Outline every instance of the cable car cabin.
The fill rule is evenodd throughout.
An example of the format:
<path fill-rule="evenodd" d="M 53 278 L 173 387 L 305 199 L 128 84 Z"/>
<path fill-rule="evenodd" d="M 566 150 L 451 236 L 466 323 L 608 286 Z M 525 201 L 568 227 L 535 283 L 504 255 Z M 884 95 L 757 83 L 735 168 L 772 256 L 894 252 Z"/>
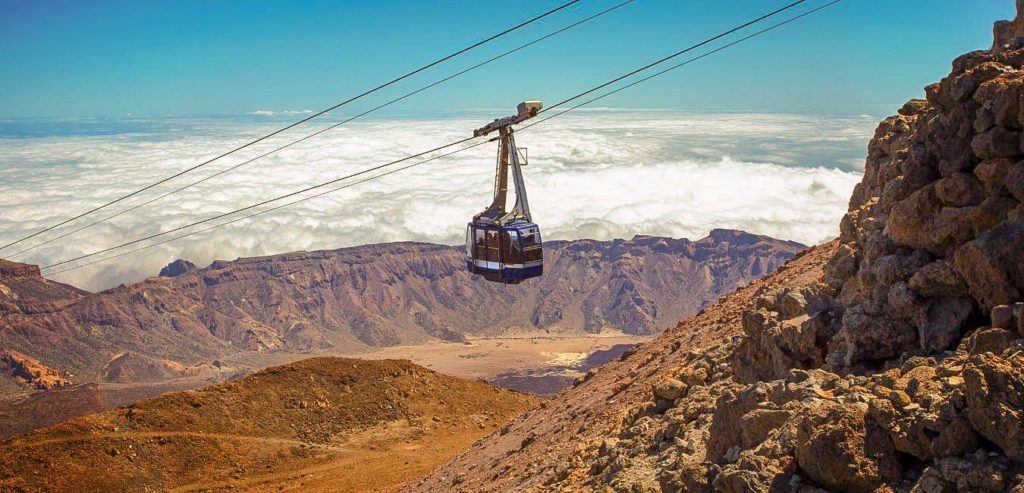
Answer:
<path fill-rule="evenodd" d="M 526 279 L 542 276 L 543 272 L 543 263 L 542 242 L 539 228 L 536 224 L 524 221 L 515 221 L 504 226 L 476 222 L 468 224 L 466 245 L 467 267 L 470 272 L 483 276 L 486 280 L 516 285 Z"/>
<path fill-rule="evenodd" d="M 521 167 L 526 164 L 515 144 L 512 126 L 536 115 L 543 106 L 539 101 L 530 101 L 519 104 L 515 115 L 495 120 L 491 123 L 474 131 L 474 137 L 483 136 L 495 131 L 499 132 L 499 137 L 495 138 L 499 143 L 493 202 L 488 208 L 473 217 L 467 228 L 466 249 L 467 268 L 471 273 L 483 276 L 487 280 L 509 284 L 517 284 L 527 279 L 541 276 L 543 272 L 543 254 L 539 226 L 532 221 Z M 515 193 L 515 204 L 511 211 L 505 210 L 510 182 L 510 170 Z"/>

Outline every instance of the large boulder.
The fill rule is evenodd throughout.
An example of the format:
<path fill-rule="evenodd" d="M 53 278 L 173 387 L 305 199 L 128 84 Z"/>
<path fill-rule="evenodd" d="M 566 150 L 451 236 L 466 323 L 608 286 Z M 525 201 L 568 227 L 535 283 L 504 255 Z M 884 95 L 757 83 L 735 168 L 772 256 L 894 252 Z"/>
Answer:
<path fill-rule="evenodd" d="M 865 413 L 857 408 L 830 403 L 826 403 L 817 408 L 808 410 L 797 425 L 796 456 L 800 469 L 816 482 L 832 491 L 853 492 L 873 492 L 882 481 L 895 479 L 902 473 L 894 450 L 886 437 L 869 427 Z"/>
<path fill-rule="evenodd" d="M 969 411 L 968 415 L 973 426 L 981 435 L 998 446 L 1007 457 L 1019 463 L 1024 462 L 1024 356 L 1017 354 L 1007 360 L 990 352 L 973 356 L 964 370 L 965 390 Z"/>
<path fill-rule="evenodd" d="M 972 295 L 984 308 L 989 309 L 995 306 L 1012 303 L 1021 300 L 1021 294 L 1024 289 L 1024 225 L 1024 216 L 1014 221 L 1009 221 L 987 232 L 957 250 L 955 257 L 957 271 L 966 282 Z"/>

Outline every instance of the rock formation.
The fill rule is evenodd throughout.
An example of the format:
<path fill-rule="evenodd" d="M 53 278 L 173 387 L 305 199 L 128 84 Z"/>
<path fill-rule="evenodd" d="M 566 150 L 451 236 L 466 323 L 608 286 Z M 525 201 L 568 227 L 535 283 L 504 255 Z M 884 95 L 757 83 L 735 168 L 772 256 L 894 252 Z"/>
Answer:
<path fill-rule="evenodd" d="M 755 397 L 740 398 L 722 389 L 741 389 L 746 386 L 734 382 L 731 362 L 735 338 L 741 337 L 743 313 L 767 302 L 761 297 L 783 285 L 799 290 L 819 285 L 825 263 L 835 251 L 834 244 L 814 248 L 772 274 L 741 289 L 667 331 L 653 341 L 623 354 L 619 360 L 591 370 L 573 386 L 482 440 L 449 463 L 407 487 L 406 491 L 640 491 L 660 491 L 662 484 L 667 491 L 704 491 L 723 454 L 733 459 L 740 455 L 742 443 L 753 444 L 787 416 L 767 406 L 748 417 L 745 426 L 737 425 L 738 417 L 750 414 Z M 797 388 L 792 393 L 775 396 L 781 404 L 801 393 Z"/>
<path fill-rule="evenodd" d="M 30 311 L 35 307 L 45 308 L 46 304 L 75 299 L 88 294 L 88 292 L 60 283 L 46 279 L 42 277 L 38 266 L 7 261 L 0 258 L 0 314 L 25 309 Z"/>
<path fill-rule="evenodd" d="M 0 371 L 11 376 L 17 381 L 40 390 L 48 390 L 67 386 L 71 384 L 71 380 L 60 372 L 46 366 L 34 359 L 16 351 L 8 350 L 0 350 Z"/>
<path fill-rule="evenodd" d="M 36 267 L 10 263 L 0 265 L 0 311 L 0 347 L 16 350 L 60 371 L 75 373 L 77 382 L 153 382 L 183 374 L 195 365 L 209 365 L 216 359 L 241 352 L 313 353 L 437 340 L 461 340 L 466 334 L 493 335 L 508 329 L 581 330 L 596 332 L 608 327 L 638 334 L 651 334 L 715 301 L 720 295 L 775 269 L 804 246 L 734 231 L 717 230 L 701 241 L 636 236 L 633 240 L 550 242 L 546 251 L 547 277 L 512 287 L 485 282 L 466 273 L 460 248 L 414 243 L 400 243 L 222 261 L 201 269 L 180 259 L 143 282 L 89 295 L 41 278 Z"/>
<path fill-rule="evenodd" d="M 970 53 L 954 60 L 951 75 L 926 89 L 926 99 L 912 101 L 881 123 L 870 145 L 863 181 L 856 187 L 835 243 L 817 248 L 768 278 L 730 296 L 621 361 L 607 365 L 553 400 L 553 409 L 535 410 L 509 426 L 507 435 L 491 437 L 408 489 L 425 490 L 501 491 L 509 488 L 587 491 L 858 492 L 938 493 L 1024 491 L 1024 113 L 1024 1 L 1019 1 L 1016 21 L 997 23 L 994 49 Z M 524 456 L 495 461 L 497 454 L 512 450 Z M 522 436 L 535 439 L 516 447 Z"/>

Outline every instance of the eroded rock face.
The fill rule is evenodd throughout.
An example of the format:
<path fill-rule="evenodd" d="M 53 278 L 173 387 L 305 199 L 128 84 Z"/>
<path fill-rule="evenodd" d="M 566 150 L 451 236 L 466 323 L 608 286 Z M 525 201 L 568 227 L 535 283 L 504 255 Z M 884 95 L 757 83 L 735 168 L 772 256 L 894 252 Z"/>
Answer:
<path fill-rule="evenodd" d="M 831 490 L 855 492 L 872 492 L 882 480 L 896 479 L 901 472 L 895 460 L 894 451 L 884 436 L 878 436 L 865 419 L 865 411 L 855 406 L 846 406 L 828 402 L 814 408 L 808 408 L 798 422 L 795 455 L 797 461 L 810 479 Z"/>
<path fill-rule="evenodd" d="M 738 380 L 745 382 L 785 378 L 791 368 L 805 369 L 821 367 L 824 363 L 825 353 L 824 344 L 832 338 L 838 328 L 831 300 L 820 288 L 806 288 L 802 290 L 784 289 L 768 293 L 759 299 L 757 311 L 746 311 L 742 317 L 744 337 L 734 353 L 734 368 Z"/>
<path fill-rule="evenodd" d="M 55 369 L 46 366 L 34 359 L 16 351 L 8 350 L 1 350 L 0 355 L 0 374 L 14 379 L 19 382 L 40 390 L 49 390 L 69 386 L 73 383 L 68 376 Z"/>
<path fill-rule="evenodd" d="M 8 261 L 0 258 L 0 314 L 53 310 L 70 300 L 74 300 L 88 294 L 88 292 L 57 282 L 46 279 L 41 276 L 39 266 Z"/>
<path fill-rule="evenodd" d="M 175 277 L 195 271 L 198 267 L 193 263 L 183 259 L 179 259 L 170 263 L 161 270 L 158 275 L 161 277 Z"/>
<path fill-rule="evenodd" d="M 718 491 L 781 491 L 776 484 L 842 491 L 1004 491 L 1021 488 L 1024 459 L 1024 320 L 1024 158 L 1021 130 L 1024 125 L 1024 45 L 1020 19 L 996 25 L 996 50 L 968 54 L 954 61 L 952 74 L 926 90 L 927 99 L 912 101 L 880 125 L 870 145 L 864 180 L 855 188 L 849 213 L 842 219 L 839 245 L 812 303 L 806 302 L 808 289 L 795 295 L 785 288 L 766 294 L 754 309 L 742 313 L 744 339 L 733 352 L 731 363 L 735 383 L 720 383 L 727 395 L 781 395 L 770 390 L 811 369 L 827 370 L 812 378 L 796 378 L 798 384 L 813 380 L 815 395 L 780 402 L 788 412 L 758 444 L 710 427 L 714 453 L 706 457 L 717 477 L 703 488 Z M 719 400 L 717 414 L 727 405 L 736 428 L 773 398 L 759 403 Z M 771 463 L 770 472 L 753 475 L 754 465 Z M 669 489 L 682 487 L 674 478 Z"/>
<path fill-rule="evenodd" d="M 978 433 L 1000 447 L 1005 453 L 1007 457 L 1017 463 L 1024 462 L 1024 357 L 1018 351 L 1006 358 L 988 352 L 971 357 L 963 374 L 966 398 L 969 408 L 968 417 Z"/>
<path fill-rule="evenodd" d="M 619 435 L 596 457 L 595 480 L 613 484 L 633 477 L 642 464 L 655 464 L 661 491 L 826 491 L 869 492 L 874 491 L 949 492 L 1008 491 L 1024 479 L 1019 473 L 1024 463 L 1024 339 L 1004 329 L 988 329 L 999 333 L 972 335 L 942 357 L 915 357 L 885 371 L 863 375 L 842 375 L 819 369 L 789 371 L 783 378 L 742 384 L 736 382 L 734 349 L 729 342 L 690 354 L 690 362 L 673 377 L 680 382 L 693 374 L 710 371 L 709 378 L 684 390 L 674 401 L 667 401 L 659 387 L 654 387 L 651 402 L 634 408 L 622 421 Z"/>
<path fill-rule="evenodd" d="M 1024 291 L 1024 168 L 1021 130 L 1024 125 L 1021 103 L 1024 92 L 1024 44 L 1017 35 L 1021 23 L 1019 19 L 996 26 L 996 49 L 971 53 L 957 59 L 949 76 L 926 89 L 926 99 L 908 102 L 896 115 L 881 122 L 869 147 L 864 179 L 854 190 L 849 211 L 840 225 L 840 248 L 822 279 L 833 302 L 829 308 L 830 331 L 816 332 L 815 347 L 793 348 L 793 330 L 782 330 L 784 320 L 799 319 L 803 314 L 774 317 L 778 310 L 744 315 L 754 343 L 744 349 L 747 364 L 770 360 L 775 378 L 787 369 L 823 366 L 839 373 L 875 371 L 890 361 L 913 356 L 938 355 L 957 346 L 966 333 L 991 323 L 992 308 L 1021 301 Z"/>
<path fill-rule="evenodd" d="M 682 322 L 693 334 L 722 323 L 732 327 L 724 339 L 677 355 L 688 335 L 678 332 L 676 342 L 660 339 L 636 351 L 642 362 L 625 371 L 629 361 L 605 366 L 579 388 L 600 386 L 603 373 L 621 376 L 594 391 L 611 393 L 605 402 L 574 410 L 572 415 L 610 410 L 602 420 L 577 429 L 601 428 L 603 441 L 576 443 L 569 464 L 551 474 L 539 466 L 502 467 L 502 461 L 476 462 L 472 453 L 441 470 L 448 473 L 460 464 L 485 467 L 474 477 L 476 490 L 500 491 L 494 484 L 540 483 L 554 491 L 595 490 L 689 492 L 882 492 L 931 493 L 1024 491 L 1024 235 L 1022 129 L 1024 125 L 1024 20 L 996 24 L 995 49 L 958 57 L 948 78 L 926 89 L 927 99 L 911 101 L 880 125 L 871 143 L 863 181 L 856 187 L 837 242 L 822 274 L 807 282 L 769 282 L 748 298 L 743 307 L 716 306 L 714 321 L 700 316 Z M 647 400 L 621 411 L 613 401 L 644 384 Z M 546 413 L 544 421 L 526 416 L 517 426 L 538 429 L 558 417 Z M 436 473 L 425 484 L 435 491 L 445 491 Z M 684 383 L 651 387 L 644 375 L 659 381 Z M 563 400 L 570 403 L 585 393 L 573 390 Z M 514 462 L 536 462 L 531 456 Z"/>

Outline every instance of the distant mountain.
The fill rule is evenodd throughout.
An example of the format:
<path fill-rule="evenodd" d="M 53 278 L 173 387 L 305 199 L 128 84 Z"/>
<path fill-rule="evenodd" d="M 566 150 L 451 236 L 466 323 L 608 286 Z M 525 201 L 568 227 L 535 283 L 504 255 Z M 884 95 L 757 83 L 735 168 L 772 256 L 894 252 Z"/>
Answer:
<path fill-rule="evenodd" d="M 315 358 L 271 368 L 245 378 L 195 391 L 179 392 L 46 428 L 0 443 L 0 491 L 78 492 L 83 491 L 220 491 L 231 489 L 250 491 L 378 491 L 421 475 L 538 402 L 538 398 L 477 381 L 464 380 L 437 373 L 403 360 L 367 361 L 339 358 Z"/>
<path fill-rule="evenodd" d="M 88 292 L 68 285 L 46 279 L 42 277 L 38 266 L 18 263 L 0 259 L 0 310 L 4 313 L 24 309 L 30 311 L 32 305 L 72 300 L 88 294 Z"/>
<path fill-rule="evenodd" d="M 459 341 L 466 335 L 489 335 L 512 329 L 577 330 L 596 332 L 608 327 L 635 334 L 650 334 L 702 308 L 737 287 L 772 271 L 805 247 L 799 244 L 736 231 L 716 230 L 700 241 L 639 236 L 631 240 L 550 242 L 545 249 L 546 276 L 514 287 L 487 282 L 465 273 L 461 248 L 419 243 L 396 243 L 215 262 L 203 269 L 181 259 L 163 269 L 162 276 L 92 294 L 41 278 L 36 267 L 7 262 L 0 274 L 0 346 L 29 358 L 74 382 L 153 382 L 212 371 L 216 359 L 243 352 L 315 353 L 442 340 Z"/>

